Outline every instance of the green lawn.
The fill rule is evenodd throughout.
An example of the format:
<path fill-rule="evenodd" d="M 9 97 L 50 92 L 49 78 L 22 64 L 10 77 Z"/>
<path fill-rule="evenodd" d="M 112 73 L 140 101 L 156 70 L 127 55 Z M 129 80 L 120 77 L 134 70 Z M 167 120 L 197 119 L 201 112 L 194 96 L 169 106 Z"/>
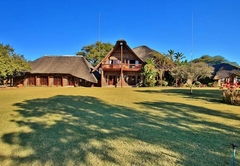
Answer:
<path fill-rule="evenodd" d="M 231 165 L 231 148 L 230 143 L 240 143 L 240 107 L 221 103 L 221 91 L 217 89 L 194 89 L 194 94 L 190 97 L 188 89 L 167 88 L 77 88 L 29 87 L 17 89 L 0 89 L 0 165 L 98 165 L 164 165 L 169 166 L 174 165 L 195 166 L 220 166 Z M 237 148 L 235 165 L 240 165 L 240 152 Z"/>

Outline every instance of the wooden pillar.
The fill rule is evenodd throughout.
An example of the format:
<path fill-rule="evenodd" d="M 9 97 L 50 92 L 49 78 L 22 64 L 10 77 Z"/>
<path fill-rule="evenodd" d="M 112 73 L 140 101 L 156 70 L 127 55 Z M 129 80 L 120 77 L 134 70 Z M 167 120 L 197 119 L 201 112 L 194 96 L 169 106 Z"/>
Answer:
<path fill-rule="evenodd" d="M 35 75 L 35 86 L 37 86 L 37 75 Z"/>
<path fill-rule="evenodd" d="M 61 76 L 61 86 L 63 86 L 63 76 Z"/>
<path fill-rule="evenodd" d="M 103 81 L 104 77 L 104 72 L 102 68 L 101 75 L 101 81 L 100 86 L 103 87 L 103 83 L 104 79 Z"/>
<path fill-rule="evenodd" d="M 121 72 L 120 76 L 121 80 L 121 87 L 123 87 L 123 44 L 124 43 L 120 42 L 121 48 Z"/>
<path fill-rule="evenodd" d="M 76 84 L 76 80 L 74 76 L 73 78 L 73 85 L 75 88 Z"/>
<path fill-rule="evenodd" d="M 48 86 L 50 86 L 49 75 L 47 77 L 47 82 L 48 80 L 47 85 Z"/>

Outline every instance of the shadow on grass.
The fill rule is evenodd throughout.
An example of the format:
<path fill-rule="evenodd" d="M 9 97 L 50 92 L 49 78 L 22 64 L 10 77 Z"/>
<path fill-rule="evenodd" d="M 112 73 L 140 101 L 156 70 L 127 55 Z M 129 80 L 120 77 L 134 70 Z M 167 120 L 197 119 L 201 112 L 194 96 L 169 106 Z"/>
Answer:
<path fill-rule="evenodd" d="M 7 133 L 2 136 L 2 141 L 10 145 L 17 145 L 18 148 L 9 156 L 0 156 L 1 161 L 10 159 L 13 165 L 25 164 L 28 165 L 36 164 L 41 165 L 146 165 L 230 165 L 231 159 L 228 143 L 236 142 L 240 133 L 238 127 L 230 126 L 221 123 L 208 121 L 197 115 L 198 113 L 210 116 L 215 116 L 217 112 L 199 107 L 179 103 L 169 102 L 146 102 L 134 103 L 142 106 L 146 111 L 135 110 L 130 108 L 113 105 L 108 104 L 94 97 L 82 96 L 55 96 L 51 98 L 28 100 L 23 103 L 14 104 L 18 107 L 20 118 L 12 120 L 13 123 L 17 123 L 20 127 L 28 127 L 30 131 L 23 131 Z M 232 115 L 220 114 L 219 116 L 228 120 L 240 120 Z M 235 162 L 240 162 L 238 157 Z"/>
<path fill-rule="evenodd" d="M 181 95 L 185 98 L 198 99 L 207 100 L 205 101 L 214 102 L 222 102 L 222 90 L 218 89 L 203 89 L 199 88 L 195 89 L 193 87 L 193 94 L 190 94 L 190 90 L 185 88 L 184 89 L 178 88 L 175 89 L 173 88 L 169 89 L 165 89 L 153 90 L 136 90 L 137 92 L 152 93 L 166 93 L 170 95 L 180 94 Z"/>

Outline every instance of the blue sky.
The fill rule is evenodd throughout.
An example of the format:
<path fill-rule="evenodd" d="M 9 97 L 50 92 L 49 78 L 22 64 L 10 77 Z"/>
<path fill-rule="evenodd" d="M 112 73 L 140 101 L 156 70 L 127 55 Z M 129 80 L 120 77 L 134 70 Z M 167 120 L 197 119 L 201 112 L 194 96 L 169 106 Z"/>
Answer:
<path fill-rule="evenodd" d="M 133 48 L 138 46 L 145 45 L 160 52 L 167 53 L 167 50 L 172 49 L 178 52 L 183 52 L 187 59 L 191 61 L 191 52 L 193 52 L 193 59 L 197 58 L 203 55 L 209 55 L 211 56 L 220 55 L 224 57 L 229 61 L 236 62 L 240 65 L 240 9 L 240 0 L 150 0 L 146 1 L 136 0 L 67 0 L 2 0 L 0 13 L 1 17 L 0 36 L 0 42 L 4 44 L 9 44 L 15 48 L 15 52 L 24 55 L 27 60 L 34 60 L 45 55 L 72 55 L 81 50 L 82 47 L 94 43 L 100 39 L 103 42 L 109 42 L 113 44 L 119 39 L 125 39 L 130 47 Z"/>

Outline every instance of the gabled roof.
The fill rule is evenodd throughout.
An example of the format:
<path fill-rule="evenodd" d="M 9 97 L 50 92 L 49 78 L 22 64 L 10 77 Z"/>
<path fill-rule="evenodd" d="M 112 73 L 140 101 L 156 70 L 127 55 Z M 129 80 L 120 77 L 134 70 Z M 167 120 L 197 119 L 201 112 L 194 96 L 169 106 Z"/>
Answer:
<path fill-rule="evenodd" d="M 218 79 L 225 78 L 237 73 L 240 69 L 240 68 L 227 63 L 222 63 L 214 65 L 213 64 L 214 70 L 214 79 Z"/>
<path fill-rule="evenodd" d="M 143 61 L 145 61 L 149 58 L 154 58 L 154 53 L 158 53 L 158 52 L 144 45 L 142 46 L 136 47 L 132 49 L 135 54 L 139 56 L 142 60 Z"/>
<path fill-rule="evenodd" d="M 118 40 L 113 48 L 105 57 L 94 69 L 93 71 L 95 71 L 99 68 L 102 63 L 103 62 L 112 55 L 112 54 L 115 50 L 120 49 L 118 48 L 122 46 L 120 45 L 122 45 L 124 49 L 128 49 L 131 53 L 137 57 L 139 61 L 143 62 L 143 61 L 132 49 L 128 46 L 126 41 L 122 39 L 120 40 Z"/>
<path fill-rule="evenodd" d="M 90 72 L 93 70 L 93 67 L 84 57 L 80 56 L 44 56 L 36 60 L 31 63 L 31 68 L 30 73 L 35 74 L 69 74 L 76 77 L 81 78 L 85 80 L 93 83 L 97 83 L 97 80 L 93 73 Z"/>

